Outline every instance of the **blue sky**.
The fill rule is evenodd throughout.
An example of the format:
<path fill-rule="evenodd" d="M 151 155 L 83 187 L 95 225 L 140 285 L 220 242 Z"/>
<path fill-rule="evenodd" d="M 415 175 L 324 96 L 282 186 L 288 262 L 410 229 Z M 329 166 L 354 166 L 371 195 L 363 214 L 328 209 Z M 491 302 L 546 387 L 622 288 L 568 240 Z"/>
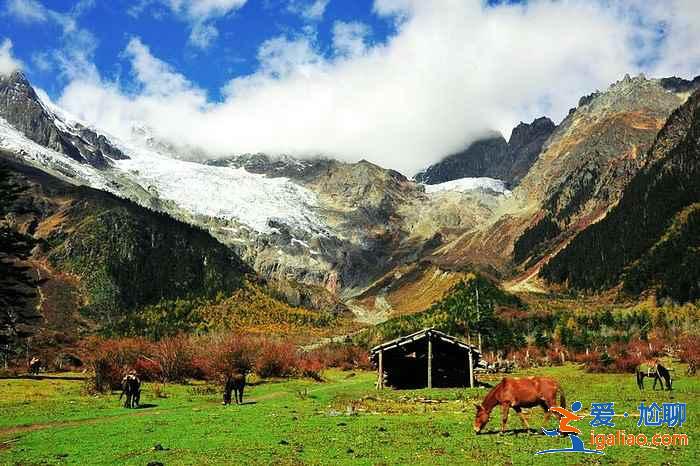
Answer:
<path fill-rule="evenodd" d="M 305 8 L 312 8 L 316 0 L 302 1 L 278 0 L 249 0 L 239 8 L 212 17 L 206 21 L 219 32 L 206 46 L 195 45 L 190 41 L 191 21 L 171 9 L 166 2 L 144 2 L 143 9 L 133 9 L 138 2 L 123 0 L 84 2 L 55 1 L 30 1 L 0 0 L 4 5 L 0 30 L 0 38 L 12 39 L 14 55 L 25 64 L 25 72 L 35 84 L 44 89 L 53 97 L 58 97 L 68 77 L 60 74 L 60 66 L 52 61 L 52 55 L 65 46 L 62 26 L 58 21 L 24 18 L 12 12 L 20 3 L 38 6 L 75 19 L 78 26 L 92 34 L 95 48 L 91 59 L 102 76 L 128 81 L 129 64 L 123 53 L 131 37 L 139 37 L 151 50 L 154 55 L 167 62 L 193 82 L 206 89 L 212 99 L 220 99 L 220 88 L 233 77 L 252 73 L 258 68 L 257 51 L 261 44 L 272 37 L 299 34 L 305 31 L 313 31 L 318 49 L 330 54 L 333 26 L 337 21 L 349 22 L 358 21 L 369 26 L 371 34 L 367 39 L 373 42 L 383 42 L 395 30 L 393 19 L 375 15 L 372 11 L 373 0 L 338 0 L 319 3 L 321 14 L 313 17 L 305 16 Z"/>
<path fill-rule="evenodd" d="M 605 89 L 627 73 L 691 78 L 700 73 L 700 1 L 694 0 L 532 0 L 526 2 L 480 0 L 95 0 L 0 0 L 0 71 L 22 67 L 35 86 L 47 92 L 49 99 L 79 118 L 118 137 L 133 138 L 135 127 L 147 127 L 153 136 L 212 157 L 249 152 L 306 156 L 325 155 L 348 161 L 366 159 L 410 175 L 496 129 L 507 138 L 515 125 L 546 115 L 558 123 L 583 95 Z"/>

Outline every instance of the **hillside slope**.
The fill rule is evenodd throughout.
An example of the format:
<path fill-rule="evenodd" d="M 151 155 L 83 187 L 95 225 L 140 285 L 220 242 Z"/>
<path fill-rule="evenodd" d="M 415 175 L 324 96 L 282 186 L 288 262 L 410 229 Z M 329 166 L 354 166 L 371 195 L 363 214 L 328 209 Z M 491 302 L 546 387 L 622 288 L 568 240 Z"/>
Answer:
<path fill-rule="evenodd" d="M 595 290 L 611 287 L 622 282 L 626 290 L 637 293 L 647 289 L 655 289 L 662 296 L 667 296 L 680 301 L 700 299 L 700 237 L 699 230 L 700 214 L 698 205 L 700 198 L 700 91 L 693 94 L 685 104 L 673 113 L 659 134 L 648 154 L 649 162 L 624 191 L 618 205 L 600 222 L 588 228 L 542 270 L 541 276 L 555 283 L 566 283 L 573 288 Z"/>
<path fill-rule="evenodd" d="M 493 218 L 481 227 L 465 234 L 435 252 L 436 259 L 450 263 L 470 263 L 483 267 L 494 267 L 509 278 L 510 289 L 542 289 L 541 284 L 533 282 L 542 266 L 558 254 L 579 233 L 606 216 L 609 210 L 616 205 L 623 190 L 653 155 L 649 150 L 670 114 L 689 97 L 684 86 L 671 86 L 664 80 L 628 76 L 603 91 L 583 97 L 550 137 L 536 161 L 509 198 L 500 207 Z"/>
<path fill-rule="evenodd" d="M 34 169 L 0 159 L 12 174 L 12 183 L 22 192 L 9 207 L 2 223 L 37 240 L 30 262 L 41 276 L 50 278 L 42 288 L 42 306 L 53 307 L 58 314 L 67 312 L 80 321 L 75 311 L 100 325 L 108 325 L 126 312 L 165 300 L 187 297 L 212 297 L 219 293 L 230 293 L 242 286 L 246 275 L 252 273 L 231 250 L 214 239 L 206 232 L 102 191 L 71 185 Z"/>

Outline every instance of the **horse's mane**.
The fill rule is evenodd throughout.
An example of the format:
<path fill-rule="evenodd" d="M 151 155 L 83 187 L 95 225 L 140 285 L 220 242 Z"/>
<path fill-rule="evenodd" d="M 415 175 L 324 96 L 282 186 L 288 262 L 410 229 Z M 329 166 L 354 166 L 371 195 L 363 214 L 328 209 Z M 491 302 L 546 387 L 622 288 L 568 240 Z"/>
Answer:
<path fill-rule="evenodd" d="M 487 394 L 482 403 L 483 408 L 490 411 L 493 407 L 499 404 L 497 397 L 503 387 L 505 379 L 504 379 L 498 384 Z"/>

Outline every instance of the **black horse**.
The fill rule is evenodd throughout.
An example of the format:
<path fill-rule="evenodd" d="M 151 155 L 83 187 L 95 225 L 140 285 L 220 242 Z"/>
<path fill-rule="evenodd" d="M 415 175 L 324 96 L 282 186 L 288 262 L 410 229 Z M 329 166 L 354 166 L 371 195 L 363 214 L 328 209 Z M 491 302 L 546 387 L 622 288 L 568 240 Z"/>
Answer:
<path fill-rule="evenodd" d="M 33 357 L 28 365 L 28 371 L 30 375 L 38 375 L 40 371 L 42 363 L 41 359 L 37 358 L 38 357 Z"/>
<path fill-rule="evenodd" d="M 643 381 L 644 377 L 650 377 L 654 379 L 653 388 L 655 391 L 657 382 L 659 382 L 663 391 L 664 387 L 664 381 L 665 383 L 665 390 L 672 391 L 672 380 L 670 370 L 657 362 L 653 363 L 640 365 L 636 367 L 635 372 L 637 384 L 640 390 L 643 390 Z"/>
<path fill-rule="evenodd" d="M 141 385 L 140 381 L 134 372 L 131 372 L 125 376 L 122 381 L 122 392 L 120 396 L 120 401 L 125 394 L 126 398 L 124 405 L 125 408 L 138 408 L 140 401 Z"/>
<path fill-rule="evenodd" d="M 231 402 L 231 398 L 232 392 L 235 399 L 236 404 L 243 404 L 243 394 L 246 382 L 246 375 L 243 373 L 235 373 L 227 377 L 224 390 L 223 401 L 223 405 L 229 405 Z"/>

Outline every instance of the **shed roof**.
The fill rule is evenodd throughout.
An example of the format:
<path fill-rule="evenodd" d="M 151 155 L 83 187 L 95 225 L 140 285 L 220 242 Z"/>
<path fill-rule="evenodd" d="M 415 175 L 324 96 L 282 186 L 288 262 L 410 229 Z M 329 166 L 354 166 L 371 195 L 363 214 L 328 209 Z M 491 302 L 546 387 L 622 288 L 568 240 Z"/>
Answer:
<path fill-rule="evenodd" d="M 426 338 L 430 336 L 437 338 L 446 343 L 455 345 L 463 349 L 480 355 L 481 353 L 477 346 L 471 345 L 445 333 L 431 327 L 419 331 L 409 335 L 400 337 L 373 347 L 370 351 L 370 355 L 373 356 L 381 350 L 388 350 L 400 347 Z"/>

